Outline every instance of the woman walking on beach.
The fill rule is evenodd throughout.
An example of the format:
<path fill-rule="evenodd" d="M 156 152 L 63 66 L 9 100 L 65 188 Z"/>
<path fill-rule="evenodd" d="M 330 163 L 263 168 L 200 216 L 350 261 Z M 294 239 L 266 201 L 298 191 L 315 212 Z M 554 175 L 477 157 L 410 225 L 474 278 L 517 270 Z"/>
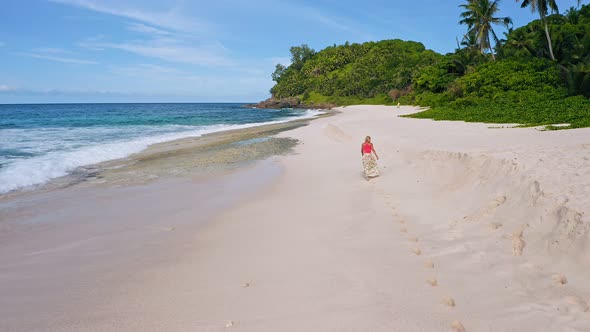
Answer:
<path fill-rule="evenodd" d="M 371 141 L 371 137 L 367 135 L 364 142 L 361 146 L 361 152 L 363 161 L 363 165 L 366 179 L 369 180 L 370 178 L 379 176 L 379 171 L 377 167 L 377 162 L 376 162 L 379 158 L 375 149 Z"/>

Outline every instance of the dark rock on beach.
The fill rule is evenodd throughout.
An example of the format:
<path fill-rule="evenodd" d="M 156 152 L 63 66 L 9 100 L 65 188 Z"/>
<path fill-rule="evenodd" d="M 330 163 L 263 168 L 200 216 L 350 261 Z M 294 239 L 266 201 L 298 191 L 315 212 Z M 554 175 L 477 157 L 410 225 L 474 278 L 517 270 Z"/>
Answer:
<path fill-rule="evenodd" d="M 302 108 L 325 109 L 332 109 L 338 105 L 332 104 L 307 104 L 302 102 L 299 98 L 295 97 L 285 98 L 279 99 L 272 97 L 256 104 L 248 105 L 249 107 L 278 109 L 283 108 Z"/>

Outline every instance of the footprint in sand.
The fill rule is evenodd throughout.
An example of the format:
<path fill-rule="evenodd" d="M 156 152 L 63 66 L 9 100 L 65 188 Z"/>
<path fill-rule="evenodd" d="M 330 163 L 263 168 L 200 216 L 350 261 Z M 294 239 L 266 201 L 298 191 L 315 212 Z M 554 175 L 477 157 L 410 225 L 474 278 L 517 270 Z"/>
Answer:
<path fill-rule="evenodd" d="M 479 221 L 487 217 L 493 213 L 497 208 L 505 203 L 507 199 L 506 196 L 500 195 L 486 205 L 480 208 L 474 212 L 464 217 L 463 218 L 463 222 L 468 222 Z"/>
<path fill-rule="evenodd" d="M 495 222 L 493 222 L 489 224 L 490 229 L 495 230 L 496 230 L 503 226 L 501 223 Z"/>
<path fill-rule="evenodd" d="M 561 274 L 556 274 L 552 276 L 552 278 L 553 282 L 558 285 L 564 285 L 568 283 L 567 277 Z"/>
<path fill-rule="evenodd" d="M 434 262 L 433 264 L 432 260 L 427 260 L 429 261 L 426 261 L 425 265 L 428 269 L 429 268 L 433 269 L 434 267 Z"/>
<path fill-rule="evenodd" d="M 523 235 L 524 229 L 521 228 L 513 233 L 512 237 L 513 253 L 514 256 L 521 256 L 526 245 L 526 243 L 523 238 Z"/>
<path fill-rule="evenodd" d="M 401 227 L 400 230 L 401 233 L 407 233 L 407 231 L 406 227 Z"/>
<path fill-rule="evenodd" d="M 445 301 L 443 301 L 446 306 L 451 307 L 455 307 L 456 305 L 455 301 L 452 297 L 448 297 L 443 300 Z"/>
<path fill-rule="evenodd" d="M 430 278 L 432 279 L 428 279 L 427 281 L 432 287 L 436 287 L 438 284 L 438 282 L 436 278 Z"/>
<path fill-rule="evenodd" d="M 417 255 L 421 255 L 422 253 L 421 249 L 419 248 L 415 248 L 413 251 L 414 254 Z"/>
<path fill-rule="evenodd" d="M 418 238 L 414 236 L 410 236 L 412 237 L 409 237 L 409 240 L 416 243 L 418 242 Z"/>
<path fill-rule="evenodd" d="M 590 311 L 590 307 L 588 303 L 583 299 L 577 296 L 567 296 L 565 299 L 567 303 L 574 306 L 578 309 L 583 312 L 587 312 Z"/>
<path fill-rule="evenodd" d="M 452 322 L 451 326 L 455 331 L 460 332 L 466 332 L 466 330 L 462 323 L 460 321 L 456 320 Z"/>

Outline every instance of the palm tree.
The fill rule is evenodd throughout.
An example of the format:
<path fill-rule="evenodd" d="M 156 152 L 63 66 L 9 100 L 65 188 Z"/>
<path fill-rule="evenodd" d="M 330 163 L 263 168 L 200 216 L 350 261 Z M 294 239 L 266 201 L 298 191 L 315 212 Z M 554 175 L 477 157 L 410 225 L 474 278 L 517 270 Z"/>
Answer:
<path fill-rule="evenodd" d="M 569 94 L 572 95 L 576 95 L 580 94 L 590 98 L 590 55 L 587 56 L 580 62 L 576 64 L 571 64 L 566 67 L 562 66 L 561 67 L 565 74 L 565 76 Z"/>
<path fill-rule="evenodd" d="M 533 38 L 531 37 L 531 33 L 521 28 L 511 32 L 509 38 L 507 38 L 507 47 L 513 51 L 515 55 L 523 57 L 533 55 L 535 51 L 534 52 Z"/>
<path fill-rule="evenodd" d="M 579 10 L 572 6 L 566 11 L 564 15 L 569 23 L 574 24 L 578 24 L 580 21 L 580 15 Z"/>
<path fill-rule="evenodd" d="M 460 45 L 466 47 L 464 48 L 473 49 L 477 49 L 478 47 L 478 43 L 477 36 L 473 33 L 469 33 L 468 31 L 468 33 L 464 35 L 462 40 L 461 41 Z"/>
<path fill-rule="evenodd" d="M 546 17 L 550 9 L 552 13 L 558 13 L 558 8 L 557 4 L 555 0 L 522 0 L 521 9 L 530 6 L 532 11 L 533 12 L 538 12 L 541 20 L 544 25 L 548 46 L 550 56 L 552 60 L 556 60 L 555 59 L 553 51 L 552 43 L 549 31 Z M 577 2 L 580 4 L 581 0 Z M 519 0 L 515 1 L 519 3 Z"/>
<path fill-rule="evenodd" d="M 462 19 L 458 22 L 461 24 L 466 24 L 468 27 L 468 35 L 473 35 L 476 39 L 482 54 L 484 54 L 486 49 L 489 49 L 492 57 L 495 61 L 495 57 L 490 40 L 490 34 L 497 44 L 498 39 L 491 25 L 503 25 L 507 27 L 513 22 L 509 17 L 497 17 L 493 16 L 498 12 L 498 4 L 500 0 L 490 1 L 492 0 L 468 0 L 467 4 L 459 5 L 466 10 L 461 15 Z"/>

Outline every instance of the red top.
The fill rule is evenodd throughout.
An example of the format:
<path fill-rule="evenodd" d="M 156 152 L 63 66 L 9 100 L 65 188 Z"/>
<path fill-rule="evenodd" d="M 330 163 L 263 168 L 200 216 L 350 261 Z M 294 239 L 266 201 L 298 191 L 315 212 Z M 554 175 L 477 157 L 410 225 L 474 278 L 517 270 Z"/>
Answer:
<path fill-rule="evenodd" d="M 362 149 L 363 153 L 368 153 L 368 154 L 372 153 L 372 144 L 370 143 L 363 143 L 363 147 Z"/>

